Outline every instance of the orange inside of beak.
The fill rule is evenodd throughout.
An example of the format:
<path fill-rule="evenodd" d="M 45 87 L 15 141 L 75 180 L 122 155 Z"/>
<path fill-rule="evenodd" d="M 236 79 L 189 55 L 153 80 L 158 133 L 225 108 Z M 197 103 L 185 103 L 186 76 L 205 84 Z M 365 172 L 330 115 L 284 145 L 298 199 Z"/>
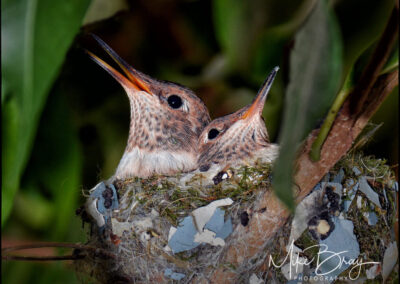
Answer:
<path fill-rule="evenodd" d="M 131 71 L 126 67 L 126 63 L 122 62 L 121 61 L 119 57 L 116 57 L 116 54 L 115 54 L 109 51 L 111 50 L 105 49 L 106 51 L 119 66 L 124 72 L 128 78 L 137 88 L 137 90 L 142 91 L 144 91 L 150 94 L 151 94 L 150 90 L 147 84 L 139 78 L 137 76 L 133 75 Z"/>
<path fill-rule="evenodd" d="M 107 63 L 91 52 L 86 50 L 87 53 L 91 58 L 93 60 L 98 64 L 110 74 L 120 83 L 124 86 L 131 87 L 136 89 L 139 90 L 139 88 L 129 80 L 125 77 L 119 72 L 112 67 Z"/>
<path fill-rule="evenodd" d="M 110 74 L 119 82 L 123 85 L 129 87 L 133 88 L 138 91 L 144 91 L 151 95 L 152 93 L 150 90 L 149 85 L 139 78 L 132 73 L 127 66 L 128 64 L 123 61 L 114 51 L 103 42 L 99 39 L 102 42 L 99 42 L 103 48 L 112 58 L 120 67 L 127 77 L 123 76 L 122 74 L 112 67 L 107 63 L 91 52 L 90 51 L 86 51 L 91 58 Z"/>

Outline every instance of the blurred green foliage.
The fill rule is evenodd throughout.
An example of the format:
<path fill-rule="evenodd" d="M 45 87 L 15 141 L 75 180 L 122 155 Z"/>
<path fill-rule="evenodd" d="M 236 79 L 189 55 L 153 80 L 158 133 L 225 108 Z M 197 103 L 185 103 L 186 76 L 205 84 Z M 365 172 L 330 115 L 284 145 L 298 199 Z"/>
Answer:
<path fill-rule="evenodd" d="M 297 33 L 295 37 L 295 44 L 290 57 L 290 82 L 287 88 L 285 106 L 280 141 L 280 154 L 274 168 L 274 188 L 277 195 L 291 210 L 295 209 L 292 195 L 293 171 L 292 165 L 297 153 L 297 146 L 315 126 L 315 122 L 324 117 L 334 100 L 340 85 L 342 68 L 342 43 L 337 22 L 326 1 L 322 0 L 318 2 L 304 25 Z M 312 56 L 309 55 L 312 50 Z"/>
<path fill-rule="evenodd" d="M 91 32 L 99 36 L 136 68 L 158 79 L 174 81 L 194 89 L 205 102 L 214 118 L 234 111 L 251 102 L 265 77 L 275 65 L 281 67 L 265 106 L 264 116 L 271 140 L 282 141 L 288 149 L 294 149 L 307 132 L 322 120 L 339 86 L 338 80 L 344 79 L 351 68 L 361 71 L 384 27 L 394 4 L 394 0 L 329 0 L 323 17 L 311 23 L 310 15 L 321 0 L 251 0 L 193 0 L 115 1 L 113 5 L 106 5 L 107 0 L 77 0 L 61 1 L 39 0 L 2 0 L 2 7 L 2 192 L 2 241 L 60 241 L 79 242 L 85 240 L 80 222 L 74 213 L 82 202 L 81 190 L 93 187 L 99 180 L 108 178 L 113 172 L 123 152 L 127 138 L 129 121 L 129 104 L 123 90 L 109 75 L 87 58 L 81 49 L 86 48 L 105 58 L 105 53 L 86 35 Z M 39 264 L 2 262 L 3 268 L 2 279 L 7 283 L 76 283 L 76 277 L 66 269 L 66 263 Z M 393 93 L 374 118 L 374 122 L 385 121 L 378 138 L 367 147 L 371 153 L 389 159 L 392 165 L 397 164 L 398 131 L 392 131 L 398 116 L 397 91 Z M 326 72 L 333 72 L 326 89 L 321 87 L 326 77 Z M 279 167 L 290 169 L 290 154 Z M 290 192 L 286 191 L 280 195 L 290 201 Z M 394 52 L 391 62 L 398 62 L 398 52 Z M 331 33 L 331 28 L 336 25 L 339 31 Z M 316 51 L 325 48 L 324 57 Z M 321 30 L 328 32 L 324 36 L 318 35 Z M 319 93 L 310 93 L 305 90 L 313 90 Z"/>
<path fill-rule="evenodd" d="M 79 28 L 86 9 L 90 0 L 83 1 L 77 0 L 65 2 L 58 2 L 46 0 L 29 1 L 25 0 L 8 0 L 2 2 L 2 80 L 4 84 L 2 91 L 2 117 L 3 121 L 2 160 L 2 227 L 12 207 L 14 196 L 19 187 L 22 174 L 31 152 L 32 144 L 36 131 L 38 122 L 49 91 L 71 43 Z"/>

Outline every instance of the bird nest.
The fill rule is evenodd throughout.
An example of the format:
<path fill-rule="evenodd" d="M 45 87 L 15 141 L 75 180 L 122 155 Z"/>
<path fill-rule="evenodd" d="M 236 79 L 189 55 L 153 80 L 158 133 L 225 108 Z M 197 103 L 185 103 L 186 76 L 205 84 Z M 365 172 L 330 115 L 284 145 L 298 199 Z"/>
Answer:
<path fill-rule="evenodd" d="M 246 226 L 255 210 L 261 211 L 253 205 L 271 188 L 271 164 L 258 161 L 252 166 L 243 166 L 230 169 L 226 172 L 216 173 L 212 179 L 198 172 L 167 177 L 158 175 L 147 179 L 136 178 L 103 182 L 90 191 L 82 216 L 90 225 L 87 245 L 97 249 L 83 252 L 76 250 L 76 254 L 84 254 L 84 258 L 75 261 L 74 266 L 77 273 L 84 282 L 115 283 L 168 283 L 175 280 L 181 283 L 208 283 L 217 269 L 223 268 L 232 271 L 240 281 L 247 283 L 253 276 L 252 284 L 272 278 L 278 281 L 285 280 L 280 270 L 275 267 L 264 268 L 270 257 L 282 260 L 286 253 L 290 232 L 296 230 L 290 222 L 286 223 L 273 240 L 267 239 L 259 248 L 259 253 L 247 261 L 243 261 L 239 266 L 231 263 L 224 258 L 227 249 L 236 245 L 241 235 L 236 232 Z M 339 214 L 353 220 L 355 232 L 374 231 L 372 227 L 366 229 L 354 209 L 354 203 L 348 213 L 344 213 L 343 203 L 350 198 L 345 194 L 337 194 L 332 190 L 321 191 L 321 203 L 304 207 L 310 212 L 315 212 L 308 217 L 308 229 L 297 237 L 295 245 L 304 248 L 311 238 L 316 243 L 327 236 L 321 237 L 317 230 L 323 230 L 325 235 L 329 235 L 334 229 L 332 220 L 338 220 Z M 331 177 L 336 176 L 336 183 L 345 186 L 351 178 L 355 180 L 354 168 L 365 169 L 374 168 L 376 175 L 374 190 L 386 189 L 386 207 L 391 209 L 384 211 L 389 222 L 385 230 L 381 228 L 379 234 L 370 235 L 371 241 L 376 238 L 389 239 L 396 204 L 393 190 L 387 189 L 394 186 L 393 175 L 390 169 L 380 160 L 359 156 L 357 161 L 354 156 L 343 159 L 331 172 Z M 328 230 L 318 225 L 324 217 L 327 221 Z M 342 176 L 341 181 L 337 179 L 338 171 Z M 361 251 L 369 249 L 361 245 Z M 325 211 L 317 208 L 332 208 Z M 384 259 L 381 251 L 378 257 Z M 367 233 L 362 233 L 363 239 Z"/>
<path fill-rule="evenodd" d="M 224 220 L 230 219 L 233 228 L 246 221 L 245 212 L 249 211 L 254 201 L 270 188 L 270 180 L 271 164 L 258 162 L 253 166 L 244 166 L 216 174 L 212 180 L 200 173 L 180 174 L 172 177 L 156 176 L 146 179 L 136 178 L 124 180 L 117 180 L 103 186 L 103 200 L 95 199 L 89 202 L 97 203 L 102 202 L 111 209 L 110 202 L 107 198 L 112 199 L 111 184 L 115 189 L 117 194 L 118 206 L 104 214 L 105 218 L 104 225 L 90 218 L 90 232 L 88 245 L 101 249 L 91 255 L 87 255 L 83 260 L 76 261 L 75 266 L 78 272 L 83 275 L 88 275 L 100 282 L 105 283 L 112 282 L 118 279 L 125 283 L 135 283 L 162 282 L 167 272 L 172 271 L 172 280 L 178 275 L 185 275 L 185 282 L 204 273 L 206 268 L 220 266 L 219 257 L 229 243 L 229 237 L 217 245 L 202 243 L 195 248 L 174 253 L 168 246 L 171 227 L 179 227 L 181 221 L 196 209 L 206 206 L 214 201 L 229 198 L 233 203 L 223 207 Z M 101 251 L 107 251 L 107 255 L 101 255 Z M 115 257 L 110 259 L 109 252 Z M 100 212 L 97 217 L 103 218 Z"/>

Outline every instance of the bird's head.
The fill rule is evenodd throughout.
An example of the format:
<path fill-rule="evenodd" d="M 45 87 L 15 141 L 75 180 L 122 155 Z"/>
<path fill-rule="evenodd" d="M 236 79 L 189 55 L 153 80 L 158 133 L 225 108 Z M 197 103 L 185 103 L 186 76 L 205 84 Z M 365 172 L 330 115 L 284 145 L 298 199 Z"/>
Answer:
<path fill-rule="evenodd" d="M 210 117 L 207 109 L 203 102 L 189 89 L 174 83 L 156 80 L 136 70 L 127 63 L 113 50 L 97 36 L 93 36 L 100 45 L 120 67 L 124 74 L 122 74 L 104 61 L 92 53 L 87 51 L 90 57 L 116 79 L 120 83 L 127 93 L 131 107 L 131 121 L 127 148 L 126 153 L 137 147 L 141 150 L 149 152 L 156 152 L 161 150 L 170 151 L 186 152 L 197 151 L 197 139 L 203 129 L 210 122 Z"/>
<path fill-rule="evenodd" d="M 263 148 L 268 147 L 269 143 L 268 133 L 262 115 L 262 111 L 269 91 L 273 81 L 279 68 L 275 67 L 269 75 L 262 86 L 253 102 L 239 110 L 231 114 L 215 119 L 204 129 L 199 138 L 199 153 L 198 164 L 200 171 L 207 171 L 213 164 L 217 164 L 222 168 L 252 157 L 255 152 Z"/>

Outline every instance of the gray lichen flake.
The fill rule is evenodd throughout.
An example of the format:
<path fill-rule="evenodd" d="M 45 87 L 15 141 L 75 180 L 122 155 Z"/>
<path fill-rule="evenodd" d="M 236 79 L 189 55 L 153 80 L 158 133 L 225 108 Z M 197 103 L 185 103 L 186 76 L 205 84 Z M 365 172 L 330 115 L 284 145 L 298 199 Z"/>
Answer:
<path fill-rule="evenodd" d="M 90 275 L 100 283 L 106 283 L 111 278 L 126 279 L 126 283 L 167 283 L 174 280 L 183 283 L 190 283 L 196 279 L 209 279 L 210 275 L 223 265 L 237 278 L 246 282 L 269 257 L 281 260 L 290 238 L 299 249 L 302 259 L 309 261 L 315 257 L 307 247 L 314 245 L 327 245 L 329 251 L 346 250 L 347 254 L 343 255 L 343 259 L 358 259 L 360 253 L 370 261 L 383 261 L 383 250 L 370 245 L 378 239 L 384 244 L 388 244 L 392 241 L 389 227 L 385 224 L 392 224 L 395 208 L 393 185 L 391 172 L 373 184 L 372 190 L 379 195 L 384 188 L 385 192 L 380 199 L 381 209 L 370 200 L 359 189 L 360 180 L 366 175 L 363 163 L 372 163 L 373 159 L 361 156 L 345 158 L 321 181 L 299 206 L 293 222 L 288 222 L 274 239 L 259 243 L 242 241 L 248 236 L 251 223 L 267 222 L 273 227 L 280 222 L 280 218 L 267 215 L 270 207 L 255 209 L 255 204 L 266 192 L 271 190 L 270 163 L 255 162 L 253 166 L 242 166 L 229 169 L 230 174 L 228 178 L 215 185 L 211 177 L 198 171 L 188 174 L 178 174 L 174 176 L 155 176 L 145 179 L 138 178 L 114 181 L 119 207 L 110 211 L 105 211 L 110 217 L 105 219 L 104 230 L 98 231 L 96 221 L 91 222 L 92 233 L 89 237 L 88 245 L 106 250 L 116 257 L 111 259 L 94 253 L 87 253 L 84 259 L 75 261 L 75 270 L 86 275 Z M 229 247 L 237 251 L 236 260 L 240 261 L 244 259 L 241 253 L 243 249 L 260 251 L 252 262 L 243 261 L 240 265 L 220 263 Z M 347 275 L 353 266 L 342 265 L 340 269 L 334 271 L 333 276 Z M 285 279 L 280 269 L 269 270 L 278 279 Z M 315 270 L 315 266 L 310 265 L 309 269 L 304 268 L 302 276 Z M 358 176 L 351 170 L 357 165 L 362 173 Z M 346 203 L 359 198 L 363 199 L 358 209 L 356 202 Z M 323 273 L 336 263 L 321 267 Z M 267 231 L 258 231 L 259 236 L 265 235 Z M 354 166 L 354 160 L 364 159 Z M 364 219 L 365 212 L 369 212 L 368 218 Z"/>

